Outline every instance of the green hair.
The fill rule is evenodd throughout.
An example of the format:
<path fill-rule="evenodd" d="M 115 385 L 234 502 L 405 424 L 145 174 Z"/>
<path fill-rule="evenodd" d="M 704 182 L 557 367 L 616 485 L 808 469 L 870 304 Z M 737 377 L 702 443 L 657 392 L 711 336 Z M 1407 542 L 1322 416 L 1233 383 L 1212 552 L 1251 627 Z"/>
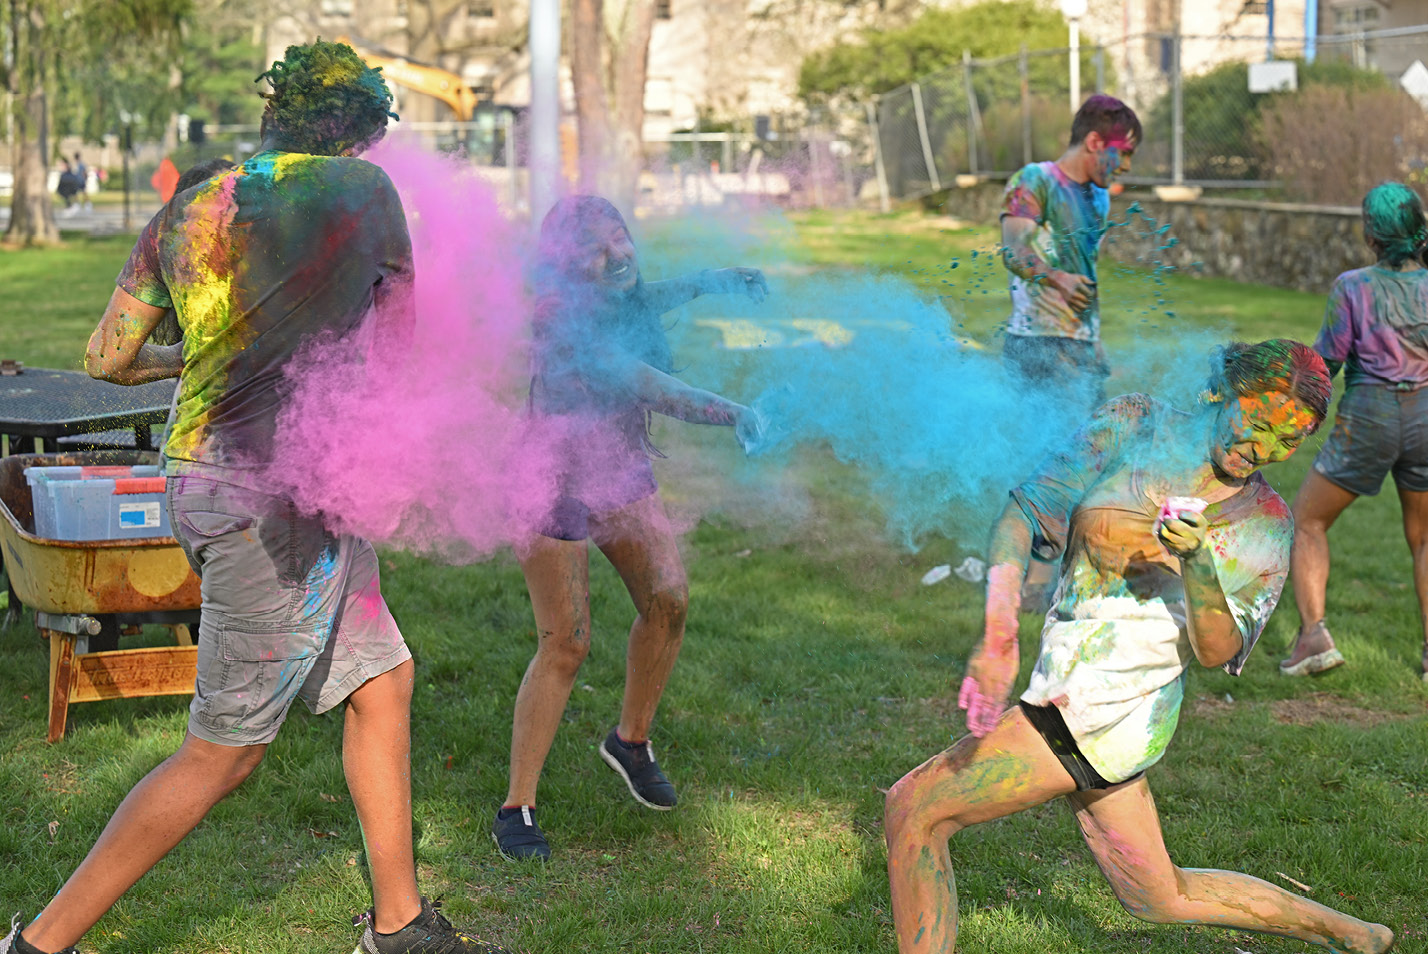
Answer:
<path fill-rule="evenodd" d="M 369 67 L 349 45 L 320 41 L 286 48 L 285 58 L 257 77 L 257 81 L 267 79 L 273 91 L 264 95 L 268 102 L 265 120 L 288 150 L 317 155 L 338 155 L 349 150 L 360 152 L 384 136 L 388 118 L 398 118 L 390 110 L 393 100 L 378 68 Z"/>
<path fill-rule="evenodd" d="M 1365 232 L 1377 247 L 1380 258 L 1392 267 L 1397 267 L 1407 260 L 1420 256 L 1428 244 L 1428 227 L 1421 198 L 1414 190 L 1399 182 L 1385 182 L 1371 189 L 1363 200 L 1362 209 Z"/>

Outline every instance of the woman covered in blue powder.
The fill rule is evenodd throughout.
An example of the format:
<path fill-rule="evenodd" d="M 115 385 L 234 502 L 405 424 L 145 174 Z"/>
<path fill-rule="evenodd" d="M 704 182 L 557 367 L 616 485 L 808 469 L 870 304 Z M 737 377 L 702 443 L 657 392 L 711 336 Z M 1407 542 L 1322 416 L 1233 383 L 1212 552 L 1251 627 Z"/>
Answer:
<path fill-rule="evenodd" d="M 590 642 L 588 540 L 601 550 L 619 573 L 638 612 L 629 634 L 625 692 L 619 723 L 600 744 L 600 757 L 621 775 L 638 803 L 658 811 L 674 808 L 677 794 L 656 763 L 649 741 L 651 722 L 682 642 L 687 606 L 687 583 L 675 536 L 663 508 L 651 465 L 650 414 L 658 413 L 688 422 L 732 426 L 746 449 L 758 436 L 757 416 L 748 408 L 673 378 L 673 361 L 660 315 L 704 293 L 741 293 L 761 302 L 769 290 L 760 270 L 749 268 L 709 270 L 662 282 L 644 283 L 631 236 L 618 210 L 602 197 L 583 195 L 562 199 L 543 220 L 539 239 L 531 396 L 533 446 L 554 449 L 554 500 L 543 497 L 528 540 L 517 547 L 536 619 L 538 646 L 516 697 L 509 793 L 493 824 L 493 838 L 507 859 L 547 859 L 550 846 L 534 817 L 539 776 Z"/>
<path fill-rule="evenodd" d="M 1145 771 L 1162 757 L 1175 729 L 1191 660 L 1238 675 L 1278 600 L 1287 571 L 1292 523 L 1283 501 L 1257 471 L 1290 456 L 1326 415 L 1331 386 L 1326 366 L 1311 348 L 1282 338 L 1255 345 L 1233 345 L 1217 356 L 1209 389 L 1195 413 L 1185 413 L 1143 395 L 1126 395 L 1102 405 L 1083 428 L 1015 490 L 993 533 L 984 636 L 970 661 L 959 699 L 972 734 L 907 774 L 888 792 L 885 824 L 895 925 L 901 952 L 952 952 L 957 938 L 956 892 L 947 839 L 961 829 L 1067 796 L 1095 859 L 1124 907 L 1139 918 L 1162 923 L 1202 923 L 1292 937 L 1339 952 L 1378 954 L 1390 948 L 1394 934 L 1241 873 L 1176 867 L 1167 853 Z M 1018 706 L 1003 708 L 1018 667 L 1017 630 L 1021 583 L 1031 554 L 1061 561 L 1061 573 L 1034 672 Z"/>
<path fill-rule="evenodd" d="M 1291 563 L 1300 628 L 1289 656 L 1279 664 L 1283 674 L 1294 676 L 1325 671 L 1345 662 L 1326 626 L 1326 591 L 1330 567 L 1327 531 L 1343 511 L 1361 495 L 1376 495 L 1391 470 L 1402 507 L 1403 528 L 1411 553 L 1423 637 L 1422 676 L 1428 681 L 1428 272 L 1422 261 L 1428 242 L 1428 225 L 1419 195 L 1404 184 L 1389 182 L 1373 188 L 1362 201 L 1364 238 L 1377 260 L 1373 266 L 1347 271 L 1335 279 L 1315 347 L 1335 374 L 1342 366 L 1346 385 L 1332 430 L 1293 502 L 1295 529 Z"/>

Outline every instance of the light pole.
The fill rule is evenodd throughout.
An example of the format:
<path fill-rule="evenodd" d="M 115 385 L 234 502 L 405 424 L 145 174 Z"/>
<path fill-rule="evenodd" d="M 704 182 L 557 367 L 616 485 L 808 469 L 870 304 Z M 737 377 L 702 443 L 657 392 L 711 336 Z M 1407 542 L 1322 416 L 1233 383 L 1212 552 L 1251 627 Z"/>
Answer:
<path fill-rule="evenodd" d="M 530 213 L 533 227 L 538 228 L 542 218 L 556 200 L 560 158 L 559 149 L 559 100 L 560 0 L 532 0 L 530 7 L 529 36 L 531 99 L 529 114 L 529 141 L 528 164 Z"/>
<path fill-rule="evenodd" d="M 1071 110 L 1074 115 L 1081 105 L 1081 91 L 1079 50 L 1080 46 L 1079 20 L 1087 12 L 1087 0 L 1061 0 L 1061 9 L 1069 24 L 1069 69 Z"/>

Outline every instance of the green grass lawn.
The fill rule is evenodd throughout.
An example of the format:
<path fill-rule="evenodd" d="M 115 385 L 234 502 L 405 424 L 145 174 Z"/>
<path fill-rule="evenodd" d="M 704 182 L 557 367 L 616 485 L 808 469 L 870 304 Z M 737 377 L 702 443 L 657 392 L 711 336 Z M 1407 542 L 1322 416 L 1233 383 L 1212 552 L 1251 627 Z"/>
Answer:
<path fill-rule="evenodd" d="M 811 449 L 790 460 L 790 481 L 810 489 L 797 523 L 774 521 L 755 509 L 702 520 L 684 540 L 692 591 L 688 638 L 655 727 L 654 746 L 681 795 L 679 810 L 659 815 L 637 807 L 595 749 L 618 715 L 630 603 L 606 563 L 592 560 L 594 644 L 545 770 L 540 810 L 557 859 L 544 869 L 503 864 L 487 835 L 491 815 L 504 794 L 513 697 L 533 648 L 533 625 L 521 573 L 507 554 L 475 566 L 447 567 L 397 552 L 383 555 L 384 590 L 418 660 L 413 719 L 414 805 L 421 881 L 455 919 L 524 952 L 864 952 L 893 950 L 881 826 L 882 790 L 964 731 L 954 694 L 979 629 L 981 588 L 954 578 L 931 588 L 917 582 L 928 567 L 977 550 L 976 542 L 934 539 L 918 554 L 890 544 L 855 475 Z M 1419 628 L 1396 502 L 1390 493 L 1358 503 L 1334 529 L 1330 621 L 1350 664 L 1311 682 L 1281 679 L 1275 665 L 1295 629 L 1289 593 L 1241 678 L 1195 669 L 1176 742 L 1151 775 L 1172 857 L 1184 867 L 1223 867 L 1312 886 L 1315 899 L 1397 928 L 1403 952 L 1428 951 L 1428 690 L 1418 677 Z M 79 949 L 132 954 L 349 951 L 355 941 L 349 918 L 369 903 L 360 836 L 342 780 L 339 718 L 313 718 L 298 706 L 258 772 L 98 924 Z M 27 622 L 0 636 L 0 910 L 33 913 L 75 867 L 129 787 L 180 743 L 186 719 L 186 698 L 76 705 L 63 743 L 44 744 L 47 649 Z M 962 950 L 998 954 L 1289 953 L 1305 945 L 1216 929 L 1146 925 L 1122 912 L 1084 849 L 1069 813 L 1058 803 L 958 834 L 952 847 L 961 892 Z M 941 295 L 967 337 L 988 343 L 1005 309 L 1005 288 L 987 260 L 992 234 L 921 216 L 805 213 L 730 254 L 778 254 L 773 281 L 874 268 L 908 275 L 927 295 Z M 1102 281 L 1112 359 L 1146 336 L 1314 335 L 1322 296 L 1118 269 Z M 0 357 L 75 368 L 129 246 L 125 239 L 73 240 L 68 248 L 0 254 L 0 280 L 12 307 L 0 323 Z M 661 424 L 658 439 L 672 459 L 658 465 L 671 507 L 685 511 L 707 502 L 736 463 L 727 432 Z M 1318 442 L 1268 476 L 1288 496 L 1305 473 Z M 1040 621 L 1028 616 L 1022 628 L 1024 686 Z M 646 249 L 677 261 L 668 231 L 652 226 Z M 716 332 L 703 328 L 683 344 L 717 346 Z"/>

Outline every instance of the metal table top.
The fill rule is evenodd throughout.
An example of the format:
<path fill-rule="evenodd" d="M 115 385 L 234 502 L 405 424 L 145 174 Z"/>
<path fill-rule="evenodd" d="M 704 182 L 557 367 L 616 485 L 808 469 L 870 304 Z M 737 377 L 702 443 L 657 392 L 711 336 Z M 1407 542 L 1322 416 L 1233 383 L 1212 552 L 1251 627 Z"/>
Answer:
<path fill-rule="evenodd" d="M 0 377 L 0 435 L 47 439 L 119 428 L 147 428 L 165 423 L 177 380 L 163 380 L 135 386 L 123 386 L 93 379 L 83 372 L 33 368 L 27 368 L 18 375 Z"/>

